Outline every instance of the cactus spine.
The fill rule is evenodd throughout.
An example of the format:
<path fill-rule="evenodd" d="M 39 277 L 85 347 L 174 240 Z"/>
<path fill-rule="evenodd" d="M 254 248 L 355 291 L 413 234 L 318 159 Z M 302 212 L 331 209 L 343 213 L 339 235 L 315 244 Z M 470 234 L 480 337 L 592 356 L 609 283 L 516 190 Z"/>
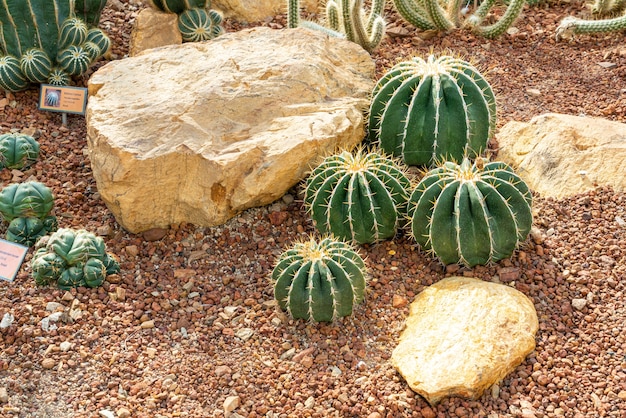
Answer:
<path fill-rule="evenodd" d="M 307 180 L 304 200 L 319 232 L 323 234 L 331 234 L 343 240 L 352 241 L 360 244 L 377 242 L 394 236 L 401 224 L 406 213 L 406 205 L 411 184 L 401 168 L 392 160 L 375 153 L 366 153 L 359 149 L 354 155 L 346 151 L 326 158 L 311 174 Z"/>
<path fill-rule="evenodd" d="M 482 153 L 496 129 L 496 107 L 495 96 L 488 82 L 476 68 L 467 62 L 451 56 L 436 57 L 432 55 L 426 60 L 419 57 L 398 63 L 378 81 L 373 90 L 369 114 L 369 138 L 378 140 L 383 151 L 394 156 L 401 156 L 408 165 L 430 165 L 443 160 L 461 161 L 464 156 L 474 157 Z"/>
<path fill-rule="evenodd" d="M 364 299 L 366 283 L 366 270 L 364 261 L 349 244 L 326 236 L 318 242 L 313 237 L 308 241 L 299 242 L 281 255 L 272 273 L 276 300 L 281 308 L 288 311 L 293 318 L 312 320 L 318 322 L 331 322 L 338 318 L 351 315 L 354 307 Z"/>
<path fill-rule="evenodd" d="M 294 28 L 300 26 L 321 30 L 333 35 L 343 37 L 362 46 L 366 50 L 370 52 L 378 46 L 382 40 L 385 30 L 386 24 L 382 16 L 385 0 L 372 0 L 369 14 L 363 9 L 363 0 L 328 0 L 325 7 L 327 27 L 313 22 L 300 21 L 300 0 L 288 0 L 288 28 Z"/>
<path fill-rule="evenodd" d="M 409 213 L 412 235 L 422 249 L 433 252 L 445 265 L 459 262 L 469 266 L 482 265 L 508 257 L 512 254 L 519 243 L 525 240 L 532 226 L 532 196 L 526 184 L 513 171 L 509 166 L 501 162 L 492 162 L 484 163 L 480 157 L 474 164 L 465 158 L 460 164 L 448 162 L 428 172 L 413 191 L 409 203 Z"/>
<path fill-rule="evenodd" d="M 500 19 L 493 24 L 484 26 L 483 23 L 490 10 L 497 4 L 496 0 L 484 0 L 473 14 L 468 17 L 464 22 L 460 21 L 461 12 L 464 2 L 457 0 L 440 1 L 436 0 L 392 0 L 397 11 L 407 22 L 422 30 L 437 30 L 444 31 L 464 26 L 468 26 L 471 30 L 481 36 L 488 38 L 494 38 L 503 34 L 513 23 L 519 15 L 526 0 L 508 0 L 506 10 Z"/>

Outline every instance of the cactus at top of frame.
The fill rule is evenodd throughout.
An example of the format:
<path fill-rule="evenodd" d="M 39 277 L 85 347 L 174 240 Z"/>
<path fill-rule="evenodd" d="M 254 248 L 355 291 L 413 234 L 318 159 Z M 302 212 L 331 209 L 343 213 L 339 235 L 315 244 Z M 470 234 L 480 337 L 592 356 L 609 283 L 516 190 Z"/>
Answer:
<path fill-rule="evenodd" d="M 27 168 L 35 162 L 39 156 L 40 150 L 40 145 L 32 136 L 20 133 L 5 133 L 0 136 L 0 169 L 6 168 L 11 169 L 20 169 Z"/>
<path fill-rule="evenodd" d="M 402 168 L 391 159 L 374 152 L 368 153 L 360 149 L 354 154 L 346 151 L 326 158 L 310 175 L 307 180 L 304 200 L 319 232 L 323 234 L 331 234 L 340 239 L 360 243 L 373 243 L 394 236 L 406 217 L 406 209 L 411 183 L 404 173 Z"/>
<path fill-rule="evenodd" d="M 222 25 L 223 18 L 221 14 L 214 10 L 208 10 L 197 8 L 181 12 L 178 17 L 178 27 L 184 42 L 199 42 L 215 38 L 224 32 Z"/>
<path fill-rule="evenodd" d="M 196 8 L 205 9 L 209 9 L 211 6 L 211 0 L 150 0 L 150 5 L 157 10 L 159 10 L 168 13 L 172 13 L 179 14 L 187 10 Z"/>
<path fill-rule="evenodd" d="M 119 272 L 119 264 L 115 257 L 106 252 L 106 248 L 103 239 L 85 230 L 78 230 L 63 228 L 52 234 L 36 249 L 31 262 L 32 275 L 38 285 L 56 284 L 59 288 L 67 290 L 72 287 L 82 286 L 93 287 L 101 286 L 107 275 Z"/>
<path fill-rule="evenodd" d="M 432 252 L 446 265 L 459 262 L 468 266 L 482 265 L 511 256 L 516 247 L 528 237 L 532 224 L 532 196 L 526 184 L 509 166 L 502 162 L 485 162 L 481 157 L 473 163 L 466 158 L 459 164 L 448 162 L 426 173 L 411 195 L 408 208 L 412 235 L 422 249 Z"/>
<path fill-rule="evenodd" d="M 110 42 L 101 30 L 96 28 L 88 29 L 90 25 L 96 24 L 106 2 L 102 0 L 6 0 L 0 3 L 0 87 L 10 91 L 18 91 L 27 88 L 30 83 L 48 82 L 52 84 L 61 85 L 69 83 L 71 74 L 82 74 L 91 63 L 107 52 Z M 66 54 L 62 63 L 57 60 L 59 52 L 77 48 L 84 49 L 82 45 L 90 41 L 102 49 L 97 53 L 90 43 L 89 61 L 85 67 L 83 55 L 70 60 Z M 100 38 L 98 42 L 88 38 L 88 34 L 93 31 Z M 85 16 L 88 21 L 84 21 L 78 16 Z M 75 5 L 79 7 L 79 13 L 76 13 Z M 14 65 L 19 62 L 19 69 Z"/>
<path fill-rule="evenodd" d="M 425 60 L 419 57 L 396 64 L 378 81 L 373 90 L 369 114 L 369 141 L 378 141 L 382 150 L 388 154 L 401 157 L 407 165 L 428 166 L 444 160 L 460 161 L 466 156 L 472 158 L 480 154 L 486 149 L 488 141 L 494 134 L 496 126 L 496 107 L 495 96 L 488 82 L 474 66 L 462 59 L 445 55 L 438 58 L 432 55 Z"/>
<path fill-rule="evenodd" d="M 34 217 L 42 219 L 49 215 L 54 205 L 54 198 L 51 190 L 42 183 L 35 181 L 20 183 L 14 183 L 7 186 L 0 191 L 0 212 L 5 220 L 9 222 L 16 218 L 23 217 Z"/>
<path fill-rule="evenodd" d="M 331 322 L 338 318 L 351 315 L 354 307 L 364 299 L 366 283 L 366 268 L 363 260 L 356 251 L 348 244 L 330 237 L 325 237 L 318 241 L 311 237 L 309 241 L 297 242 L 289 249 L 282 253 L 272 273 L 272 279 L 274 286 L 275 298 L 282 309 L 287 311 L 294 319 L 305 319 L 320 322 Z"/>
<path fill-rule="evenodd" d="M 485 18 L 489 15 L 493 8 L 498 4 L 497 0 L 483 0 L 474 12 L 461 22 L 462 10 L 468 2 L 457 0 L 392 0 L 396 9 L 403 19 L 417 28 L 424 30 L 437 30 L 444 31 L 465 26 L 469 27 L 472 31 L 483 37 L 494 38 L 503 34 L 513 23 L 519 15 L 525 3 L 525 0 L 516 0 L 502 1 L 502 5 L 507 8 L 494 24 L 484 25 Z"/>
<path fill-rule="evenodd" d="M 328 0 L 325 7 L 326 17 L 326 26 L 313 22 L 300 20 L 300 0 L 288 0 L 288 27 L 293 28 L 301 26 L 323 31 L 335 36 L 341 36 L 360 45 L 369 52 L 376 48 L 381 42 L 385 32 L 386 24 L 382 16 L 385 0 L 373 0 L 368 14 L 364 9 L 362 0 Z"/>
<path fill-rule="evenodd" d="M 587 20 L 569 16 L 561 20 L 559 25 L 556 30 L 556 39 L 558 40 L 571 38 L 575 35 L 582 34 L 595 34 L 621 31 L 626 29 L 626 14 L 619 17 L 594 20 Z"/>

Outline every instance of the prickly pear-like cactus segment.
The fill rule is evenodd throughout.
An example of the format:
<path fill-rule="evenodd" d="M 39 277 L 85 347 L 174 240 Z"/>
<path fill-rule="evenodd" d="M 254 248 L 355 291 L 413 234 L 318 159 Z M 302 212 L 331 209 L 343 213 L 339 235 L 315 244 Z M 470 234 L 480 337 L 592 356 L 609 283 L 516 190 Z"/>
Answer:
<path fill-rule="evenodd" d="M 305 193 L 305 202 L 318 230 L 323 234 L 332 234 L 341 239 L 358 243 L 372 243 L 394 236 L 406 213 L 406 205 L 411 184 L 401 168 L 392 160 L 375 153 L 367 153 L 359 149 L 354 155 L 346 151 L 326 158 L 308 177 Z"/>
<path fill-rule="evenodd" d="M 425 60 L 419 57 L 398 63 L 380 79 L 373 89 L 369 115 L 369 137 L 378 140 L 383 151 L 394 156 L 401 156 L 407 165 L 430 166 L 441 160 L 460 161 L 466 156 L 473 158 L 481 154 L 486 148 L 488 140 L 494 135 L 496 124 L 496 109 L 495 96 L 489 84 L 479 71 L 467 61 L 451 56 L 436 57 L 432 55 Z"/>
<path fill-rule="evenodd" d="M 428 172 L 420 182 L 411 196 L 408 210 L 411 221 L 411 233 L 422 249 L 433 252 L 445 265 L 459 262 L 469 266 L 482 265 L 508 257 L 512 254 L 519 243 L 525 240 L 532 226 L 532 196 L 526 184 L 513 171 L 509 166 L 501 162 L 484 163 L 481 159 L 472 164 L 467 158 L 460 165 L 449 161 Z"/>
<path fill-rule="evenodd" d="M 351 315 L 354 307 L 364 299 L 366 283 L 366 270 L 364 261 L 350 245 L 326 236 L 317 242 L 313 237 L 308 241 L 299 242 L 281 255 L 272 273 L 276 300 L 281 308 L 288 311 L 293 318 L 312 320 L 318 322 L 331 322 L 338 318 Z"/>

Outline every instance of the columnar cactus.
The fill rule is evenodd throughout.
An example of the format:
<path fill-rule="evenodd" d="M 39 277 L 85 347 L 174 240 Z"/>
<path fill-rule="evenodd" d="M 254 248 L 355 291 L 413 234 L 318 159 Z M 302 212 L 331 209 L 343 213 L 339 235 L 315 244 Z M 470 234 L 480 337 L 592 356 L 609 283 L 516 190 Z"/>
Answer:
<path fill-rule="evenodd" d="M 394 236 L 397 230 L 402 224 L 406 215 L 406 206 L 411 184 L 401 168 L 392 160 L 377 153 L 366 153 L 359 149 L 354 155 L 346 151 L 326 158 L 319 166 L 315 168 L 307 180 L 304 200 L 319 232 L 323 234 L 331 234 L 343 240 L 352 241 L 360 244 L 377 242 Z"/>
<path fill-rule="evenodd" d="M 378 140 L 381 148 L 384 152 L 394 156 L 401 156 L 406 164 L 419 166 L 430 165 L 443 160 L 461 161 L 464 156 L 473 157 L 481 154 L 486 148 L 488 140 L 493 136 L 496 126 L 496 105 L 494 93 L 483 75 L 471 64 L 461 59 L 445 55 L 437 58 L 432 55 L 425 60 L 420 57 L 398 63 L 379 80 L 373 90 L 369 114 L 369 140 Z"/>
<path fill-rule="evenodd" d="M 8 240 L 28 246 L 32 246 L 41 237 L 57 229 L 57 220 L 55 216 L 50 215 L 54 205 L 54 200 L 51 190 L 43 184 L 38 182 L 13 183 L 0 191 L 0 212 L 2 216 L 9 224 L 6 236 Z"/>
<path fill-rule="evenodd" d="M 369 14 L 363 9 L 363 0 L 327 0 L 326 5 L 326 27 L 310 21 L 300 21 L 299 15 L 300 5 L 300 0 L 288 0 L 288 27 L 293 28 L 301 26 L 324 31 L 334 35 L 343 37 L 358 44 L 368 51 L 375 49 L 381 43 L 385 30 L 386 24 L 382 16 L 385 0 L 372 0 Z"/>
<path fill-rule="evenodd" d="M 459 0 L 392 0 L 398 13 L 409 23 L 422 30 L 436 30 L 445 31 L 463 26 L 467 26 L 474 32 L 481 36 L 488 38 L 495 38 L 503 34 L 513 23 L 519 15 L 525 3 L 525 0 L 512 0 L 503 2 L 506 6 L 506 10 L 496 22 L 490 25 L 483 25 L 485 19 L 489 13 L 497 4 L 496 0 L 483 0 L 475 11 L 462 22 L 459 17 L 463 15 L 462 10 L 467 2 Z"/>
<path fill-rule="evenodd" d="M 173 13 L 178 15 L 178 26 L 184 42 L 198 42 L 212 39 L 222 34 L 224 31 L 222 24 L 223 18 L 221 14 L 215 10 L 210 9 L 211 5 L 211 0 L 150 0 L 150 5 L 155 9 L 167 13 Z"/>
<path fill-rule="evenodd" d="M 119 264 L 115 257 L 106 252 L 105 244 L 103 240 L 92 233 L 84 230 L 75 230 L 63 227 L 54 233 L 43 243 L 42 247 L 36 249 L 31 262 L 32 275 L 37 285 L 44 285 L 55 284 L 61 289 L 67 290 L 73 287 L 85 286 L 90 287 L 96 287 L 101 285 L 108 274 L 119 273 Z"/>
<path fill-rule="evenodd" d="M 619 17 L 605 19 L 591 20 L 585 20 L 570 16 L 563 19 L 562 20 L 556 30 L 556 39 L 558 40 L 571 38 L 575 35 L 582 34 L 595 34 L 621 31 L 626 29 L 626 14 Z"/>
<path fill-rule="evenodd" d="M 0 135 L 0 169 L 6 168 L 11 169 L 20 169 L 27 168 L 35 162 L 39 156 L 40 150 L 40 145 L 32 136 L 20 133 L 8 133 Z"/>
<path fill-rule="evenodd" d="M 473 164 L 467 158 L 459 164 L 448 162 L 428 172 L 419 183 L 410 198 L 408 211 L 411 222 L 411 233 L 422 249 L 433 252 L 444 264 L 460 263 L 470 266 L 487 264 L 510 256 L 518 245 L 526 239 L 532 226 L 532 196 L 526 184 L 509 166 L 501 162 L 485 162 L 480 158 Z"/>
<path fill-rule="evenodd" d="M 351 315 L 354 307 L 364 299 L 366 283 L 366 270 L 364 261 L 349 244 L 326 236 L 318 242 L 313 237 L 308 241 L 299 242 L 281 255 L 272 273 L 276 300 L 281 308 L 288 311 L 293 318 L 312 320 L 318 322 L 331 322 L 338 318 Z"/>
<path fill-rule="evenodd" d="M 27 88 L 30 83 L 45 83 L 56 84 L 69 82 L 71 75 L 81 74 L 97 59 L 107 53 L 110 41 L 100 29 L 87 27 L 97 24 L 106 0 L 6 0 L 0 3 L 0 87 L 10 91 L 18 91 Z M 86 37 L 91 32 L 93 38 L 107 38 L 106 42 L 96 43 Z M 79 16 L 83 16 L 87 20 L 83 21 Z M 83 54 L 85 50 L 89 51 L 88 55 Z M 87 46 L 86 42 L 94 43 Z"/>

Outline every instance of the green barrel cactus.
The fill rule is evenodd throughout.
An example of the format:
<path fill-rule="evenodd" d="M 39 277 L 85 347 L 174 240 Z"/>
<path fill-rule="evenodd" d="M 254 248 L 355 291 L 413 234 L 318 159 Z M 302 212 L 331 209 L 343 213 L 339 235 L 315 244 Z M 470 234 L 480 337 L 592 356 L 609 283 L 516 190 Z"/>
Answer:
<path fill-rule="evenodd" d="M 34 181 L 20 183 L 13 183 L 4 188 L 0 192 L 0 212 L 5 220 L 9 222 L 16 218 L 33 217 L 41 219 L 47 217 L 53 208 L 54 204 L 54 198 L 50 189 L 42 183 Z"/>
<path fill-rule="evenodd" d="M 371 141 L 378 141 L 382 150 L 390 155 L 402 157 L 407 165 L 428 166 L 446 160 L 459 162 L 466 156 L 473 158 L 479 155 L 486 149 L 488 141 L 495 133 L 496 123 L 496 101 L 491 86 L 475 67 L 462 59 L 445 55 L 438 58 L 432 55 L 425 60 L 419 57 L 396 64 L 378 81 L 373 90 L 369 114 L 369 137 Z"/>
<path fill-rule="evenodd" d="M 198 42 L 212 39 L 223 33 L 222 21 L 223 21 L 221 14 L 214 10 L 208 10 L 197 8 L 183 11 L 178 18 L 178 27 L 184 42 Z"/>
<path fill-rule="evenodd" d="M 29 167 L 38 159 L 40 151 L 40 145 L 32 136 L 20 133 L 7 133 L 0 135 L 0 169 L 8 168 L 9 169 L 21 169 Z"/>
<path fill-rule="evenodd" d="M 119 264 L 114 256 L 106 252 L 105 244 L 103 240 L 92 233 L 85 230 L 78 230 L 63 228 L 52 234 L 42 247 L 37 249 L 34 254 L 31 263 L 32 275 L 37 285 L 56 284 L 59 288 L 67 290 L 73 287 L 85 286 L 90 287 L 97 287 L 101 285 L 108 274 L 119 273 Z"/>
<path fill-rule="evenodd" d="M 89 33 L 94 31 L 94 38 L 107 37 L 100 29 L 88 27 L 97 23 L 106 0 L 5 0 L 0 3 L 0 87 L 12 92 L 26 89 L 30 83 L 41 83 L 46 82 L 57 85 L 65 85 L 69 83 L 71 75 L 82 74 L 97 59 L 106 53 L 111 41 L 89 39 Z M 89 44 L 89 53 L 77 53 L 85 50 L 85 42 L 92 42 L 100 48 L 100 52 L 96 54 L 93 46 Z M 85 66 L 85 56 L 89 60 Z M 80 16 L 85 17 L 85 22 Z M 66 52 L 71 51 L 70 56 Z"/>
<path fill-rule="evenodd" d="M 402 170 L 392 159 L 384 157 L 377 153 L 367 153 L 359 149 L 354 155 L 346 151 L 326 158 L 310 175 L 307 180 L 304 200 L 318 230 L 323 234 L 331 234 L 343 240 L 352 241 L 360 244 L 371 243 L 393 237 L 406 216 L 406 207 L 411 187 L 411 183 Z"/>
<path fill-rule="evenodd" d="M 448 162 L 430 171 L 424 176 L 411 195 L 409 203 L 409 213 L 412 235 L 422 249 L 433 252 L 445 265 L 459 262 L 468 266 L 482 265 L 511 256 L 516 247 L 528 237 L 532 224 L 532 196 L 526 184 L 509 166 L 502 162 L 485 162 L 480 158 L 473 164 L 466 158 L 459 164 Z"/>
<path fill-rule="evenodd" d="M 13 219 L 10 223 L 7 229 L 6 238 L 7 240 L 21 244 L 30 247 L 34 245 L 38 239 L 54 231 L 58 228 L 57 218 L 54 216 L 48 216 L 43 219 L 32 217 L 21 217 Z"/>
<path fill-rule="evenodd" d="M 92 44 L 96 45 L 99 51 L 99 55 L 96 55 L 96 58 L 105 55 L 111 48 L 111 40 L 101 29 L 97 28 L 92 28 L 87 32 L 87 36 L 84 45 Z"/>
<path fill-rule="evenodd" d="M 331 322 L 338 318 L 351 315 L 354 307 L 364 299 L 366 283 L 366 270 L 364 261 L 349 244 L 326 236 L 318 242 L 313 237 L 308 241 L 299 242 L 281 255 L 272 273 L 275 297 L 280 307 L 288 312 L 293 318 L 311 320 L 318 322 Z"/>
<path fill-rule="evenodd" d="M 194 8 L 209 9 L 211 5 L 211 0 L 150 0 L 150 5 L 154 8 L 163 12 L 179 14 L 187 10 L 194 9 Z"/>

